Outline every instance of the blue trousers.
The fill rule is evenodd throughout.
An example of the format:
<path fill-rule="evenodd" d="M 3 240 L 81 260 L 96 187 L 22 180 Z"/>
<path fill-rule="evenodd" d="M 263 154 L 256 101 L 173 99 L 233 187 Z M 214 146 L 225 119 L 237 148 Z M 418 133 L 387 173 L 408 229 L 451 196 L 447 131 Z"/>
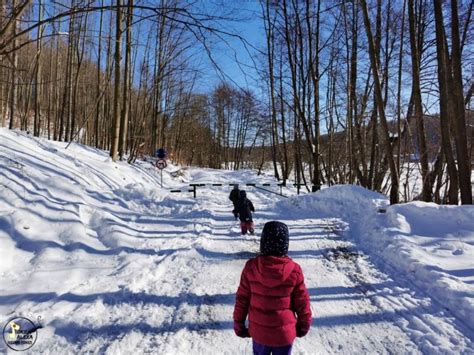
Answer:
<path fill-rule="evenodd" d="M 271 355 L 269 354 L 276 355 L 291 355 L 292 345 L 292 344 L 284 346 L 278 347 L 272 347 L 257 343 L 257 342 L 253 341 L 253 351 L 254 355 Z"/>

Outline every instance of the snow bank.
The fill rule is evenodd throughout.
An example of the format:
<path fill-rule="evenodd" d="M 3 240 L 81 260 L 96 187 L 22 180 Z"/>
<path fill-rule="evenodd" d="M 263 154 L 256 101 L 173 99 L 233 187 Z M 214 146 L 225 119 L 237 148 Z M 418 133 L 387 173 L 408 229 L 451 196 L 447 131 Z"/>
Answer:
<path fill-rule="evenodd" d="M 342 218 L 350 227 L 345 233 L 381 267 L 408 279 L 451 311 L 470 328 L 474 329 L 474 256 L 474 206 L 441 206 L 433 203 L 415 202 L 390 206 L 387 197 L 357 186 L 339 185 L 309 195 L 293 197 L 276 205 L 283 210 L 290 210 L 294 218 L 317 216 Z"/>
<path fill-rule="evenodd" d="M 356 222 L 359 218 L 353 218 L 367 214 L 367 211 L 375 211 L 380 207 L 388 205 L 388 201 L 386 197 L 375 192 L 357 186 L 349 185 L 336 185 L 329 188 L 323 189 L 314 194 L 309 194 L 293 197 L 280 203 L 280 208 L 287 209 L 293 212 L 295 216 L 299 216 L 302 212 L 311 215 L 318 214 L 318 216 L 326 217 L 343 216 L 352 221 Z M 294 210 L 295 206 L 299 210 Z"/>
<path fill-rule="evenodd" d="M 442 206 L 432 203 L 412 202 L 405 204 L 392 206 L 387 209 L 387 214 L 373 219 L 373 238 L 380 238 L 386 241 L 386 250 L 383 254 L 385 258 L 391 265 L 395 265 L 426 291 L 474 330 L 474 269 L 474 206 Z"/>
<path fill-rule="evenodd" d="M 49 251 L 54 250 L 66 264 L 65 255 L 79 269 L 102 263 L 104 255 L 117 255 L 134 251 L 146 254 L 155 252 L 138 237 L 151 232 L 142 229 L 137 220 L 153 220 L 156 216 L 170 214 L 181 210 L 194 208 L 194 202 L 184 199 L 177 200 L 165 189 L 160 188 L 161 177 L 151 162 L 142 162 L 132 165 L 125 162 L 112 162 L 107 152 L 78 144 L 72 144 L 65 150 L 66 143 L 49 141 L 31 136 L 23 132 L 0 129 L 0 246 L 0 290 L 4 295 L 16 291 L 21 280 L 30 280 L 30 275 L 36 274 L 37 284 L 44 286 L 53 283 L 48 275 L 41 276 L 37 268 L 56 269 L 56 264 Z M 180 181 L 172 175 L 180 168 L 170 164 L 163 176 L 164 186 L 172 186 Z"/>

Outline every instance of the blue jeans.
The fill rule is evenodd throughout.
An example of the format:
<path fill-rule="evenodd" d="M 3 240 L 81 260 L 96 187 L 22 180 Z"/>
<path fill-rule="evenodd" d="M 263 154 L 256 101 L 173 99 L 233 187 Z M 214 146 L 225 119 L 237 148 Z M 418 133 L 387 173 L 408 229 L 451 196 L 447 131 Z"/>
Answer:
<path fill-rule="evenodd" d="M 260 344 L 254 341 L 253 342 L 253 351 L 254 355 L 271 355 L 269 354 L 276 355 L 291 355 L 292 345 L 292 344 L 284 346 L 278 347 L 273 347 Z"/>

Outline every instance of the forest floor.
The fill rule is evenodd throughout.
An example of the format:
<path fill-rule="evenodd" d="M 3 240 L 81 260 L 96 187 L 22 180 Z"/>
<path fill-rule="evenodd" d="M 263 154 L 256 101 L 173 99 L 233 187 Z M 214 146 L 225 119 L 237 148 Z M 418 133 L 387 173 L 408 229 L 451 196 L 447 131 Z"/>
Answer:
<path fill-rule="evenodd" d="M 294 190 L 285 191 L 289 199 L 252 187 L 246 189 L 255 207 L 256 236 L 241 236 L 238 224 L 231 215 L 232 205 L 228 198 L 230 187 L 208 186 L 198 187 L 196 200 L 189 192 L 171 194 L 170 188 L 186 189 L 189 183 L 276 183 L 272 178 L 249 171 L 236 172 L 206 169 L 184 169 L 171 165 L 164 172 L 164 188 L 160 188 L 160 176 L 149 161 L 131 165 L 111 162 L 106 152 L 75 144 L 66 150 L 65 144 L 37 139 L 22 133 L 0 129 L 0 321 L 3 328 L 10 318 L 22 316 L 40 323 L 35 344 L 27 353 L 65 353 L 251 354 L 251 341 L 234 336 L 232 318 L 235 295 L 244 263 L 258 253 L 260 232 L 265 221 L 278 220 L 288 224 L 290 232 L 290 256 L 302 267 L 311 301 L 313 324 L 307 336 L 296 340 L 293 354 L 432 353 L 457 353 L 474 354 L 474 326 L 472 318 L 474 307 L 474 209 L 423 204 L 418 202 L 388 207 L 386 197 L 355 186 L 335 186 L 312 195 L 294 196 Z M 0 352 L 13 352 L 0 340 Z"/>

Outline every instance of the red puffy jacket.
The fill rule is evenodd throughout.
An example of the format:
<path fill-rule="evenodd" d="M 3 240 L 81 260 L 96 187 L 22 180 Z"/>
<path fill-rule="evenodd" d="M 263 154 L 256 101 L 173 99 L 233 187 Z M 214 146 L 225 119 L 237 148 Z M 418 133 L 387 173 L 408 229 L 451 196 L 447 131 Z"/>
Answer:
<path fill-rule="evenodd" d="M 239 330 L 244 328 L 244 323 L 248 313 L 249 319 L 249 335 L 258 343 L 269 346 L 283 346 L 292 344 L 296 336 L 303 336 L 308 332 L 311 325 L 312 317 L 308 292 L 304 283 L 304 277 L 300 266 L 289 257 L 259 256 L 248 261 L 244 267 L 236 297 L 236 302 L 233 315 L 236 332 L 238 336 Z"/>

